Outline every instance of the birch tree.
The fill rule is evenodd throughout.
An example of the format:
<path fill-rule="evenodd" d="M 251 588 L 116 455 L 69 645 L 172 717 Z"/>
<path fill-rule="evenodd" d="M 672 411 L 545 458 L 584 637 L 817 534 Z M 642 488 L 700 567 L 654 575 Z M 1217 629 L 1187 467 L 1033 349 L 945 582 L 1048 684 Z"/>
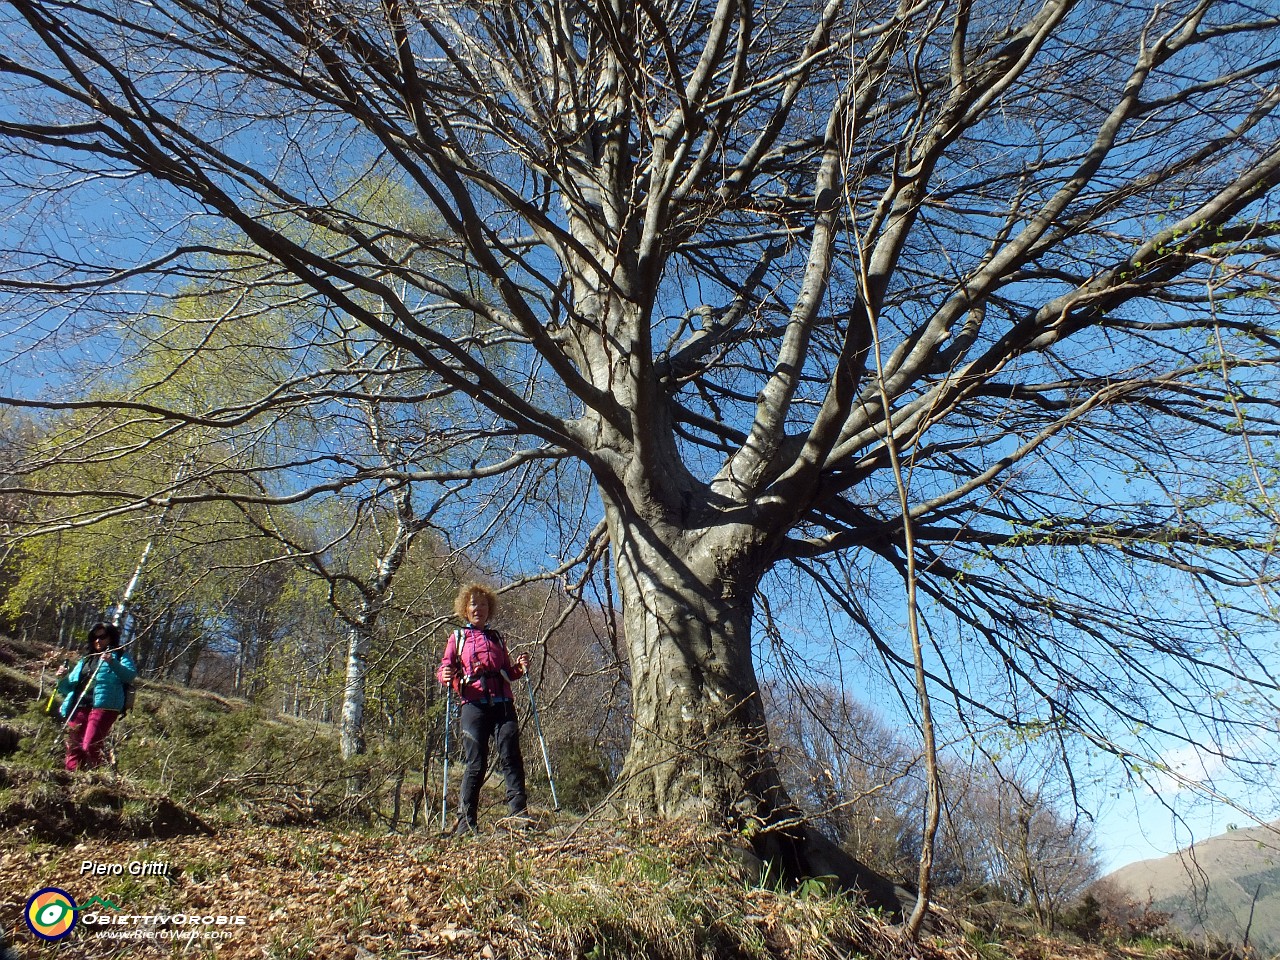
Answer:
<path fill-rule="evenodd" d="M 846 619 L 893 683 L 913 688 L 913 660 L 893 612 L 910 541 L 921 599 L 928 684 L 960 724 L 1038 724 L 1128 758 L 1170 736 L 1229 752 L 1270 730 L 1276 701 L 1265 622 L 1275 521 L 1268 447 L 1276 425 L 1273 285 L 1280 23 L 1266 7 L 1232 0 L 1017 0 L 1011 3 L 722 0 L 712 3 L 467 0 L 159 0 L 141 7 L 100 0 L 4 0 L 0 149 L 5 171 L 5 316 L 23 319 L 12 353 L 138 315 L 138 306 L 231 263 L 254 263 L 299 302 L 356 324 L 404 352 L 467 405 L 470 429 L 493 438 L 477 476 L 548 458 L 589 478 L 591 495 L 549 523 L 565 540 L 548 564 L 600 558 L 592 531 L 606 532 L 632 685 L 633 735 L 621 782 L 629 802 L 672 815 L 705 815 L 752 832 L 764 854 L 826 873 L 830 851 L 793 816 L 766 733 L 752 631 L 761 598 L 784 573 Z M 367 176 L 395 183 L 442 228 L 431 235 L 368 215 L 348 186 Z M 174 424 L 228 421 L 200 405 L 149 412 Z M 301 496 L 323 482 L 276 473 L 272 496 Z M 900 454 L 909 509 L 900 510 L 890 454 Z M 474 318 L 467 333 L 432 322 L 443 311 Z M 267 394 L 235 415 L 244 421 L 276 402 Z"/>

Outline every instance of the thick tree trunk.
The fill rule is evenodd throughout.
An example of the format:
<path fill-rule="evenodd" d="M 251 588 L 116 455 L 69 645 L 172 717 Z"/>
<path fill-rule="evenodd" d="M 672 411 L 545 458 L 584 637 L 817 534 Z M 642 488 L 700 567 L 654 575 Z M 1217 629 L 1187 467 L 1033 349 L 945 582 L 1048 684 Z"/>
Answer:
<path fill-rule="evenodd" d="M 761 700 L 751 658 L 750 640 L 752 584 L 744 585 L 739 596 L 710 571 L 700 570 L 693 550 L 678 554 L 671 544 L 654 544 L 633 530 L 631 536 L 615 537 L 617 577 L 621 592 L 632 684 L 634 732 L 623 774 L 629 801 L 667 815 L 699 817 L 745 824 L 754 821 L 770 822 L 787 803 L 771 757 Z"/>
<path fill-rule="evenodd" d="M 725 826 L 748 838 L 764 873 L 779 877 L 830 876 L 861 891 L 870 903 L 900 917 L 912 895 L 865 866 L 805 823 L 783 787 L 771 747 L 751 650 L 752 608 L 757 579 L 748 560 L 754 536 L 750 529 L 666 536 L 616 510 L 610 510 L 610 525 L 631 670 L 634 724 L 631 745 L 622 771 L 623 797 L 634 807 L 672 817 L 690 817 Z"/>

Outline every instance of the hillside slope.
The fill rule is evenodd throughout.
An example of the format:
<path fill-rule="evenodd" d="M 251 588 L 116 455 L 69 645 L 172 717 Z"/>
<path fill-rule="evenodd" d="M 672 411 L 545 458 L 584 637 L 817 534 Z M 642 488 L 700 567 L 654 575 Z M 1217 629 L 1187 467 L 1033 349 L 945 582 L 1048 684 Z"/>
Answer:
<path fill-rule="evenodd" d="M 332 732 L 205 692 L 152 683 L 141 687 L 138 708 L 115 729 L 117 764 L 84 774 L 63 771 L 60 730 L 36 711 L 44 653 L 0 637 L 0 960 L 215 957 L 239 960 L 442 958 L 542 960 L 1026 960 L 1209 960 L 1205 953 L 1158 941 L 1085 943 L 1067 934 L 1048 935 L 1013 905 L 949 903 L 932 933 L 916 944 L 850 896 L 817 879 L 791 889 L 764 887 L 740 837 L 695 824 L 598 817 L 582 820 L 540 809 L 535 831 L 504 832 L 499 819 L 503 803 L 484 811 L 481 837 L 441 837 L 435 808 L 426 817 L 406 786 L 403 808 L 395 758 L 370 760 L 360 771 L 369 791 L 352 804 Z M 36 897 L 64 897 L 77 919 L 62 943 L 41 943 L 26 921 Z"/>
<path fill-rule="evenodd" d="M 1280 820 L 1267 826 L 1235 830 L 1202 842 L 1170 856 L 1133 863 L 1105 878 L 1140 903 L 1150 901 L 1153 909 L 1171 914 L 1170 925 L 1188 934 L 1242 943 L 1247 935 L 1249 943 L 1265 956 L 1280 954 Z"/>

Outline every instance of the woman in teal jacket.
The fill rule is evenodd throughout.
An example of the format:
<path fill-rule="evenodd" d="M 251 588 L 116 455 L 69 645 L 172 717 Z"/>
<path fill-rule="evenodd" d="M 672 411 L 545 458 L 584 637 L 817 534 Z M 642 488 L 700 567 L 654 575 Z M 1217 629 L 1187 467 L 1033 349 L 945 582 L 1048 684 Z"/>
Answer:
<path fill-rule="evenodd" d="M 102 764 L 102 745 L 125 705 L 125 686 L 136 678 L 137 670 L 131 659 L 120 650 L 120 631 L 113 623 L 98 623 L 90 630 L 86 656 L 58 681 L 58 690 L 64 697 L 61 714 L 68 719 L 67 727 L 68 739 L 65 765 L 67 770 L 91 769 Z"/>

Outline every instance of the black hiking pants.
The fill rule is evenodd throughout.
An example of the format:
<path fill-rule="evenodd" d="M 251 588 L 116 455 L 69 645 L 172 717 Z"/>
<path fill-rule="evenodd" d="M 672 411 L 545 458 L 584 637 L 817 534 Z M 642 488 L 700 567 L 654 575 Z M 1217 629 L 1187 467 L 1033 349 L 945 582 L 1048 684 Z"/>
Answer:
<path fill-rule="evenodd" d="M 490 739 L 494 739 L 500 768 L 505 776 L 507 805 L 511 814 L 524 812 L 527 802 L 524 764 L 520 748 L 518 724 L 514 704 L 509 701 L 488 704 L 465 702 L 461 709 L 461 722 L 465 768 L 460 790 L 460 805 L 462 817 L 467 824 L 474 826 L 476 822 L 480 788 L 487 771 Z"/>

